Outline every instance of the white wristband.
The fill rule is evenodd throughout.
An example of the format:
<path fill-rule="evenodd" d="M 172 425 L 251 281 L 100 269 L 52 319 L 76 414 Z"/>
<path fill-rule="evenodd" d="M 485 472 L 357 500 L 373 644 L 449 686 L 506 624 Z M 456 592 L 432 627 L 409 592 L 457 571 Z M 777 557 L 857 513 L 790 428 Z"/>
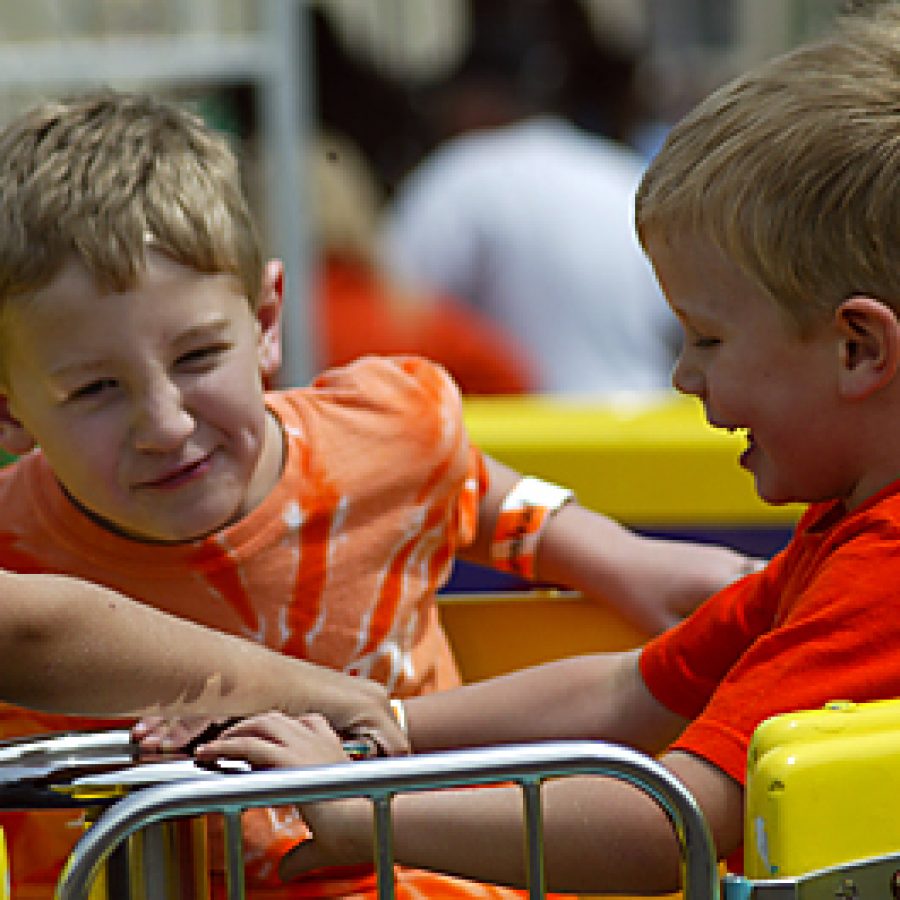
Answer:
<path fill-rule="evenodd" d="M 496 568 L 530 578 L 534 578 L 535 555 L 541 536 L 551 517 L 564 505 L 574 498 L 574 493 L 570 489 L 528 476 L 521 479 L 506 496 L 501 505 L 491 545 L 491 557 Z"/>
<path fill-rule="evenodd" d="M 397 698 L 393 698 L 389 700 L 391 710 L 403 734 L 408 737 L 408 726 L 405 706 L 402 700 Z"/>

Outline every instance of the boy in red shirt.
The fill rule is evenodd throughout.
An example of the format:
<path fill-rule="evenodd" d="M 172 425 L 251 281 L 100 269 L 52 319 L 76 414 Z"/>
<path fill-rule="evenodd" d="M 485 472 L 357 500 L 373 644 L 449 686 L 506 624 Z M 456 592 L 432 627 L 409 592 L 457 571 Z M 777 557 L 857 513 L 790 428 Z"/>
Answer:
<path fill-rule="evenodd" d="M 564 738 L 597 738 L 624 743 L 654 755 L 693 792 L 709 823 L 720 854 L 739 866 L 746 753 L 753 729 L 768 716 L 842 699 L 865 701 L 900 696 L 900 247 L 900 5 L 892 2 L 879 12 L 846 21 L 834 35 L 776 59 L 716 91 L 674 128 L 637 191 L 639 235 L 686 337 L 673 377 L 677 389 L 702 399 L 711 425 L 748 433 L 741 460 L 766 502 L 810 502 L 789 546 L 767 568 L 719 592 L 683 623 L 634 652 L 574 658 L 404 704 L 414 750 Z M 644 893 L 673 890 L 679 881 L 679 857 L 668 819 L 654 801 L 620 781 L 571 778 L 543 785 L 547 885 L 555 891 Z M 514 884 L 523 880 L 519 791 L 498 789 L 399 796 L 393 805 L 394 849 L 399 862 Z M 299 722 L 274 716 L 241 724 L 202 752 L 291 765 L 342 759 L 340 746 L 316 716 Z M 348 801 L 303 809 L 317 838 L 297 847 L 281 864 L 288 876 L 311 866 L 366 857 L 372 848 L 368 804 Z"/>

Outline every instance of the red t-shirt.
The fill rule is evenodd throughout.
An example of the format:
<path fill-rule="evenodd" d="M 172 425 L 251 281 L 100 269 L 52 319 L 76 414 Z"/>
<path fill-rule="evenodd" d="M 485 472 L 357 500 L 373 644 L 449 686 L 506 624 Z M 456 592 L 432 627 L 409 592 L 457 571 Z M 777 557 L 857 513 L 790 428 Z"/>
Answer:
<path fill-rule="evenodd" d="M 773 715 L 822 705 L 832 699 L 860 701 L 900 697 L 900 484 L 896 482 L 846 516 L 838 503 L 812 505 L 804 514 L 789 545 L 761 573 L 747 577 L 718 593 L 683 623 L 649 643 L 641 652 L 640 673 L 654 697 L 674 712 L 693 720 L 670 748 L 686 751 L 706 759 L 742 784 L 745 780 L 748 743 L 758 723 Z"/>

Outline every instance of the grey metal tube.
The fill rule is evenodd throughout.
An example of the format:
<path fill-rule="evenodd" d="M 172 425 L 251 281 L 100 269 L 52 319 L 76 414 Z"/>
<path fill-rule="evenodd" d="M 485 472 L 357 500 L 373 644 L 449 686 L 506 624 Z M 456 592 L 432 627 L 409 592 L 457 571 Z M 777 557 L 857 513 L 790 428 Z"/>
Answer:
<path fill-rule="evenodd" d="M 545 893 L 545 879 L 542 832 L 543 822 L 543 813 L 540 792 L 540 780 L 530 779 L 523 783 L 523 799 L 526 830 L 526 860 L 528 876 L 529 893 L 531 900 L 541 900 Z"/>
<path fill-rule="evenodd" d="M 92 878 L 114 846 L 141 827 L 164 819 L 218 810 L 226 812 L 252 807 L 360 796 L 383 799 L 400 792 L 507 781 L 523 782 L 579 774 L 603 775 L 627 781 L 651 796 L 669 816 L 681 851 L 684 894 L 690 900 L 719 900 L 719 887 L 716 855 L 707 824 L 694 798 L 674 776 L 654 760 L 629 748 L 598 742 L 568 741 L 482 748 L 399 758 L 364 760 L 354 763 L 223 776 L 219 778 L 182 781 L 146 788 L 127 797 L 110 807 L 80 840 L 59 883 L 56 896 L 62 900 L 86 899 Z"/>
<path fill-rule="evenodd" d="M 394 900 L 393 871 L 394 858 L 393 849 L 393 837 L 390 806 L 392 795 L 383 795 L 374 798 L 374 822 L 376 841 L 376 854 L 375 865 L 377 877 L 378 895 L 379 900 Z"/>
<path fill-rule="evenodd" d="M 277 255 L 285 263 L 285 273 L 282 333 L 283 363 L 279 378 L 281 386 L 294 387 L 307 384 L 316 370 L 314 305 L 312 301 L 314 254 L 311 223 L 313 216 L 309 186 L 309 141 L 312 117 L 312 50 L 308 33 L 308 4 L 289 0 L 269 0 L 261 6 L 264 36 L 269 45 L 273 62 L 263 82 L 261 121 L 267 155 L 266 162 L 266 183 L 269 255 Z"/>
<path fill-rule="evenodd" d="M 240 811 L 231 807 L 224 814 L 224 831 L 226 878 L 227 896 L 229 900 L 245 900 L 245 879 L 243 849 L 243 834 Z"/>

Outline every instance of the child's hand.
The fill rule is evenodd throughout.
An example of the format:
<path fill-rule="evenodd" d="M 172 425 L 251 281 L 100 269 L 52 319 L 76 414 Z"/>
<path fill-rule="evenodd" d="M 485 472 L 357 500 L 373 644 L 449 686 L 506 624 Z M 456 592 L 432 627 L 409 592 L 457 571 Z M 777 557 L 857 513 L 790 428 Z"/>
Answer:
<path fill-rule="evenodd" d="M 295 767 L 349 761 L 337 734 L 332 730 L 325 718 L 317 714 L 310 714 L 297 718 L 289 717 L 279 712 L 270 712 L 242 720 L 230 726 L 214 739 L 196 746 L 195 755 L 198 760 L 211 762 L 221 758 L 248 761 L 253 768 L 263 769 Z"/>
<path fill-rule="evenodd" d="M 213 730 L 217 725 L 221 731 L 230 720 L 201 717 L 170 718 L 154 717 L 146 717 L 132 727 L 132 736 L 139 747 L 141 754 L 172 753 L 178 752 L 185 753 L 193 753 L 193 745 L 205 732 Z"/>
<path fill-rule="evenodd" d="M 404 755 L 411 751 L 407 736 L 398 724 L 390 705 L 390 697 L 384 686 L 368 679 L 359 677 L 348 678 L 345 674 L 323 669 L 319 681 L 320 688 L 325 678 L 331 676 L 338 680 L 329 700 L 324 688 L 305 712 L 321 713 L 335 730 L 345 739 L 369 742 L 376 746 L 379 755 L 391 756 Z"/>
<path fill-rule="evenodd" d="M 196 748 L 195 756 L 199 761 L 212 763 L 221 759 L 248 761 L 254 769 L 291 768 L 349 761 L 340 738 L 320 715 L 314 713 L 294 719 L 279 712 L 270 712 L 243 720 L 225 730 L 217 738 Z M 372 862 L 372 810 L 368 800 L 347 799 L 304 805 L 299 811 L 312 830 L 314 837 L 301 843 L 283 858 L 280 869 L 281 878 L 287 879 L 309 870 L 334 865 L 349 865 Z"/>

